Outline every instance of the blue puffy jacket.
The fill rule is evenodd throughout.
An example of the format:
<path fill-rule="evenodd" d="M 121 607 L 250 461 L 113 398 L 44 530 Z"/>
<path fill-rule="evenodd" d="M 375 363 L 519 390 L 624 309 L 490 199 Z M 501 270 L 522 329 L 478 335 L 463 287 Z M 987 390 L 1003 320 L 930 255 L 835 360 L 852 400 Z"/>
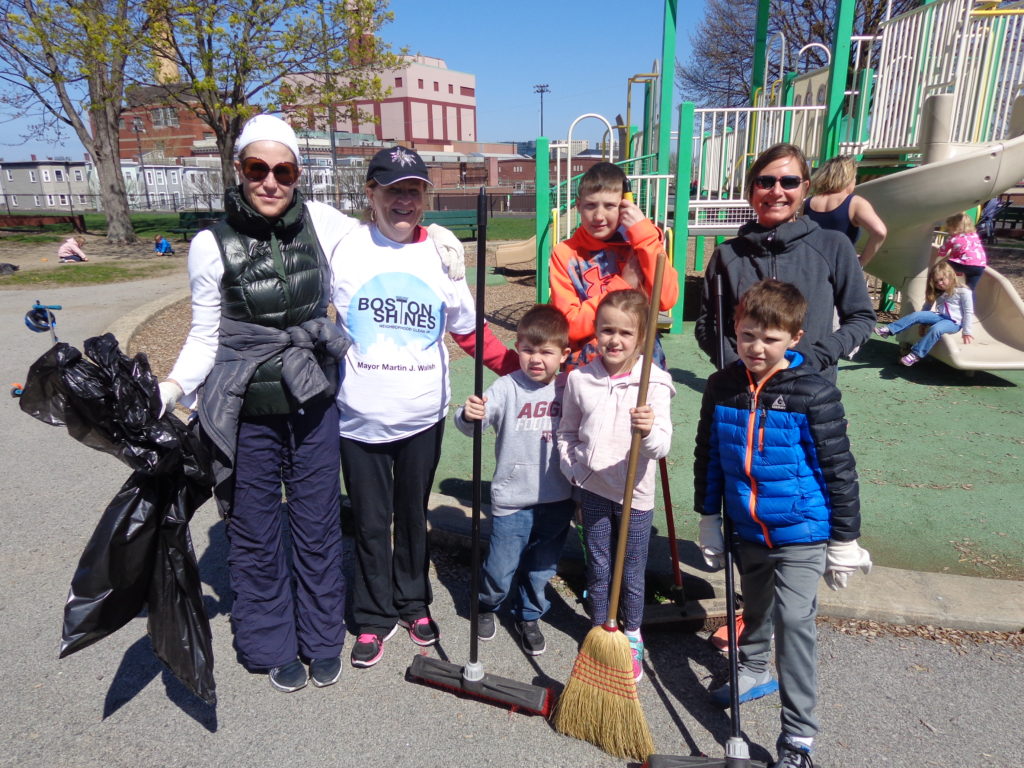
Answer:
<path fill-rule="evenodd" d="M 828 540 L 849 541 L 859 537 L 860 522 L 859 491 L 856 469 L 846 432 L 847 424 L 838 389 L 805 363 L 801 353 L 789 351 L 790 366 L 755 383 L 741 362 L 712 375 L 705 389 L 695 451 L 695 509 L 702 514 L 721 514 L 723 503 L 738 537 L 771 547 Z"/>

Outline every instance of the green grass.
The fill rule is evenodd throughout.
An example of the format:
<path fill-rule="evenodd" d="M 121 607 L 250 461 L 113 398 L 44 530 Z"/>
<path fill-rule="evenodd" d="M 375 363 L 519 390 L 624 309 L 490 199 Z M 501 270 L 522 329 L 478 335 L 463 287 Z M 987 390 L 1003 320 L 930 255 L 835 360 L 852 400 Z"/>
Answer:
<path fill-rule="evenodd" d="M 43 286 L 66 286 L 99 284 L 128 281 L 152 277 L 175 268 L 175 264 L 167 262 L 149 262 L 135 266 L 123 266 L 91 263 L 85 264 L 67 264 L 51 270 L 35 270 L 19 272 L 8 276 L 0 276 L 0 287 Z"/>
<path fill-rule="evenodd" d="M 488 241 L 495 240 L 523 240 L 532 237 L 536 232 L 535 218 L 530 217 L 494 217 L 487 220 L 487 235 Z"/>

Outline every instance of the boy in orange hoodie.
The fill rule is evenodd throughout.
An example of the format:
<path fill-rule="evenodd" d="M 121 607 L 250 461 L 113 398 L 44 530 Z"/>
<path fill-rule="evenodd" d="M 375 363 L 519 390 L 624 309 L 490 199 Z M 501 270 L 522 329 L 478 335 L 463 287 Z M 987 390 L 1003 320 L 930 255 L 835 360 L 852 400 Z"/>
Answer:
<path fill-rule="evenodd" d="M 661 232 L 624 193 L 628 191 L 628 180 L 622 169 L 612 163 L 600 162 L 591 167 L 579 181 L 576 206 L 582 221 L 570 238 L 553 247 L 549 269 L 550 303 L 557 307 L 569 321 L 569 342 L 573 352 L 568 364 L 569 368 L 581 367 L 596 355 L 594 324 L 597 305 L 607 292 L 632 288 L 641 289 L 650 299 L 657 256 L 664 248 Z M 678 299 L 678 275 L 671 265 L 667 263 L 658 304 L 661 311 L 669 310 Z M 664 356 L 659 343 L 655 349 L 654 362 L 664 368 Z"/>

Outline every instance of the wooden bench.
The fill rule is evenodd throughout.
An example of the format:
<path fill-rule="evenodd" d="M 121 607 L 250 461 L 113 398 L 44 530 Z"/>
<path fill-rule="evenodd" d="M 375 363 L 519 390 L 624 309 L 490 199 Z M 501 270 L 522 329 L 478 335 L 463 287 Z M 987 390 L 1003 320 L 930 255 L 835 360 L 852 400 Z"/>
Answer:
<path fill-rule="evenodd" d="M 168 231 L 181 234 L 183 241 L 188 241 L 195 233 L 212 225 L 224 217 L 224 211 L 180 211 L 178 226 Z"/>
<path fill-rule="evenodd" d="M 451 230 L 461 229 L 471 231 L 471 237 L 476 237 L 477 227 L 477 210 L 454 210 L 432 211 L 424 211 L 422 225 L 426 226 L 435 223 Z"/>
<path fill-rule="evenodd" d="M 19 229 L 29 227 L 42 229 L 44 226 L 56 224 L 70 224 L 75 232 L 85 233 L 84 215 L 80 214 L 72 215 L 11 215 L 0 215 L 0 228 L 6 228 Z"/>

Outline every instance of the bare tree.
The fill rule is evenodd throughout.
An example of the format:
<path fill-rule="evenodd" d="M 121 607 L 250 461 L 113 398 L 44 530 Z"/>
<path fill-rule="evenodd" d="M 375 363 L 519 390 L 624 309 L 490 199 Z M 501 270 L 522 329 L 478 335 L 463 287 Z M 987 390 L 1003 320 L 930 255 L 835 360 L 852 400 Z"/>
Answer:
<path fill-rule="evenodd" d="M 333 76 L 327 84 L 321 77 L 318 84 L 331 102 L 352 102 L 357 98 L 379 99 L 386 95 L 378 73 L 396 62 L 376 33 L 392 18 L 385 0 L 189 0 L 150 0 L 149 7 L 155 23 L 149 42 L 152 54 L 148 87 L 190 110 L 210 128 L 217 144 L 224 179 L 233 178 L 234 145 L 243 124 L 255 112 L 279 109 L 284 101 L 310 96 L 292 89 L 283 89 L 286 74 L 300 72 L 329 72 Z M 169 76 L 169 71 L 177 71 L 178 81 Z"/>
<path fill-rule="evenodd" d="M 686 64 L 676 63 L 676 84 L 683 98 L 708 107 L 739 106 L 750 103 L 754 40 L 758 0 L 708 0 L 704 17 L 691 37 L 692 53 Z M 817 48 L 809 49 L 799 63 L 792 58 L 807 43 L 822 43 L 831 49 L 835 20 L 835 0 L 772 0 L 769 24 L 769 36 L 782 31 L 786 42 L 788 70 L 817 68 L 825 64 L 825 54 Z M 887 0 L 858 0 L 853 34 L 876 35 L 885 16 Z M 892 15 L 902 13 L 920 4 L 920 0 L 892 0 Z M 768 46 L 769 68 L 779 68 L 778 47 Z"/>
<path fill-rule="evenodd" d="M 0 108 L 10 117 L 27 117 L 35 120 L 31 136 L 58 139 L 67 128 L 73 130 L 95 163 L 101 201 L 108 223 L 108 241 L 117 244 L 135 242 L 118 150 L 118 127 L 122 106 L 126 66 L 145 35 L 145 15 L 135 0 L 70 0 L 53 4 L 45 0 L 1 0 L 0 33 Z"/>

